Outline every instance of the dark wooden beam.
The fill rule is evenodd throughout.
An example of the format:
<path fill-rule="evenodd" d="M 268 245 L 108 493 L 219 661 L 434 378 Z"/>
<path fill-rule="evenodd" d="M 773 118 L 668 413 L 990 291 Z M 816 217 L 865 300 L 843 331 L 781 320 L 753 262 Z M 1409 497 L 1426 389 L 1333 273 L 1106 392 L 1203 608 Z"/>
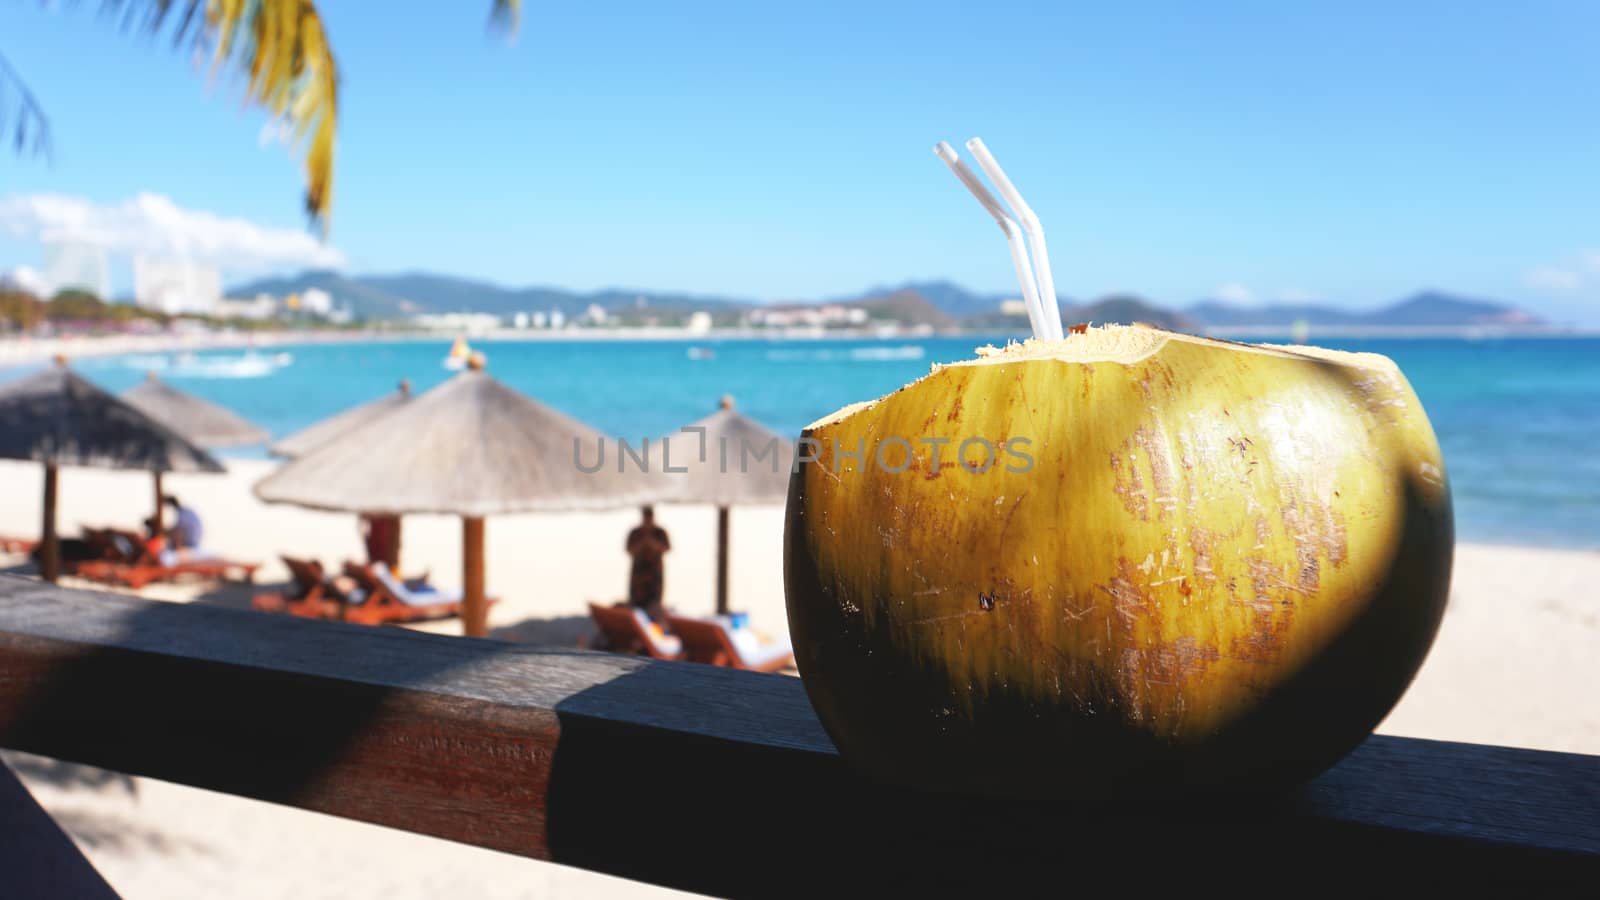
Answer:
<path fill-rule="evenodd" d="M 1284 796 L 1186 798 L 1088 811 L 1059 796 L 1018 805 L 905 793 L 865 781 L 843 765 L 809 707 L 800 680 L 687 664 L 329 623 L 67 590 L 24 579 L 0 576 L 0 746 L 285 804 L 686 889 L 740 897 L 879 889 L 948 891 L 1045 881 L 1057 889 L 1231 887 L 1234 894 L 1393 883 L 1410 875 L 1429 886 L 1568 885 L 1600 878 L 1600 757 L 1375 736 L 1327 774 Z"/>

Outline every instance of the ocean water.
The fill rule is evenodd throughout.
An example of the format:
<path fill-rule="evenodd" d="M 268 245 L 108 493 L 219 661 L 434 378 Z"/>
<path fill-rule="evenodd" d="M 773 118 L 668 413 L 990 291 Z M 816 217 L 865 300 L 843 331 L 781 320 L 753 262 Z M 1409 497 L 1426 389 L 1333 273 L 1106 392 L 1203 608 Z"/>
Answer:
<path fill-rule="evenodd" d="M 1441 442 L 1452 485 L 1459 537 L 1466 540 L 1600 548 L 1600 337 L 1530 339 L 1318 339 L 1325 346 L 1384 353 L 1397 361 L 1421 398 Z M 927 372 L 932 362 L 962 359 L 990 339 L 963 337 L 908 340 L 708 340 L 713 358 L 692 358 L 689 344 L 673 341 L 492 342 L 483 344 L 493 376 L 605 432 L 631 441 L 663 435 L 714 410 L 721 394 L 733 394 L 740 409 L 781 433 L 796 434 L 804 425 L 848 403 L 878 397 Z M 448 341 L 296 345 L 258 352 L 216 351 L 185 356 L 147 355 L 82 359 L 74 365 L 85 375 L 113 391 L 131 387 L 153 367 L 174 385 L 225 405 L 280 436 L 392 389 L 402 377 L 424 391 L 453 374 L 442 367 Z"/>

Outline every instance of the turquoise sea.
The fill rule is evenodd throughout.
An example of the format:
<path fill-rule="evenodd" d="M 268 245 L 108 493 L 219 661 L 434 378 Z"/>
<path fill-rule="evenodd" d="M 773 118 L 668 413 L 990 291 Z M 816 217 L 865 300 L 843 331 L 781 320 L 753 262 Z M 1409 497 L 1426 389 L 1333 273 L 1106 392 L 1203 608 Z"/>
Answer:
<path fill-rule="evenodd" d="M 1600 337 L 1520 339 L 1318 339 L 1319 345 L 1384 353 L 1398 362 L 1421 398 L 1442 443 L 1453 491 L 1461 539 L 1600 549 Z M 713 410 L 721 394 L 734 394 L 740 409 L 782 433 L 797 433 L 805 424 L 848 403 L 880 396 L 927 372 L 931 362 L 964 359 L 987 338 L 962 337 L 876 340 L 708 340 L 694 346 L 711 349 L 711 358 L 678 341 L 492 342 L 481 344 L 495 377 L 608 433 L 634 441 L 667 433 Z M 131 387 L 152 367 L 177 386 L 233 408 L 278 436 L 388 391 L 403 377 L 425 390 L 453 374 L 441 366 L 449 342 L 406 341 L 311 345 L 205 352 L 188 357 L 145 355 L 83 359 L 75 364 L 82 373 L 113 391 Z"/>

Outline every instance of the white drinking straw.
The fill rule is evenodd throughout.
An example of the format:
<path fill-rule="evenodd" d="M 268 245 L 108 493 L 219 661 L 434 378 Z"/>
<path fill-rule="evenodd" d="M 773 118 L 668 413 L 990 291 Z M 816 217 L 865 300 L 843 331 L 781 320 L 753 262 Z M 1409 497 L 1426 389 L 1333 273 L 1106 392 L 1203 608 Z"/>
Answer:
<path fill-rule="evenodd" d="M 934 148 L 935 152 L 995 220 L 1005 235 L 1018 277 L 1033 334 L 1040 339 L 1049 338 L 1048 320 L 1039 297 L 1032 270 L 1023 242 L 1023 237 L 1017 225 L 1006 213 L 1004 209 L 977 177 L 968 169 L 948 143 L 941 141 Z"/>
<path fill-rule="evenodd" d="M 1059 339 L 1064 336 L 1043 229 L 1037 216 L 1022 197 L 984 144 L 981 139 L 974 137 L 965 144 L 1016 215 L 1022 228 L 1026 232 L 1036 266 L 1035 270 L 1038 280 L 1038 291 L 1045 313 L 1046 324 L 1050 331 L 1047 337 Z"/>

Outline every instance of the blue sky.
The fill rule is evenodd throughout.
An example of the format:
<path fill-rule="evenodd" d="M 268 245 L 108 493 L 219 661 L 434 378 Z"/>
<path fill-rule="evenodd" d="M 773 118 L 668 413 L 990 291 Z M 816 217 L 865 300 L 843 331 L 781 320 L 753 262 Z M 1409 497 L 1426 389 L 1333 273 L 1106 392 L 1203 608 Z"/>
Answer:
<path fill-rule="evenodd" d="M 509 45 L 486 32 L 487 3 L 374 4 L 321 3 L 344 76 L 331 243 L 353 272 L 425 269 L 520 284 L 650 287 L 779 299 L 844 295 L 873 284 L 937 277 L 996 292 L 1016 289 L 1001 235 L 930 152 L 934 141 L 983 136 L 1046 224 L 1059 291 L 1078 298 L 1131 290 L 1171 305 L 1223 292 L 1258 302 L 1289 296 L 1365 308 L 1426 286 L 1517 302 L 1558 319 L 1600 325 L 1600 52 L 1600 4 L 1369 4 L 1113 4 L 765 3 L 529 3 L 519 38 Z M 168 43 L 119 33 L 91 8 L 52 11 L 26 3 L 0 5 L 0 48 L 52 115 L 54 161 L 0 157 L 0 198 L 60 193 L 109 207 L 150 191 L 183 208 L 303 233 L 301 168 L 282 145 L 261 142 L 263 117 L 242 110 L 236 85 L 216 83 Z M 40 262 L 37 242 L 0 227 L 0 267 Z"/>

